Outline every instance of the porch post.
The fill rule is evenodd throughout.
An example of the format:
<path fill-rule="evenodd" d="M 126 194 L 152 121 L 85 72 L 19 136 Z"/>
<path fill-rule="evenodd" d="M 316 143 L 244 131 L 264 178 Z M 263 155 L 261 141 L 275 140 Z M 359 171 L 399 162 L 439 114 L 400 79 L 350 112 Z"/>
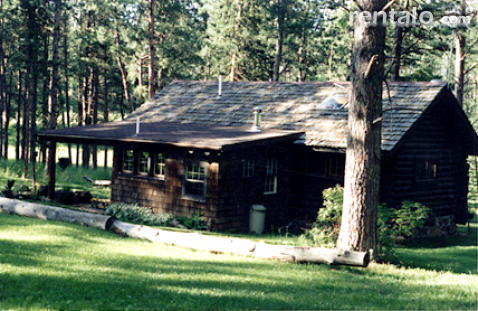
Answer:
<path fill-rule="evenodd" d="M 56 159 L 56 142 L 54 141 L 50 141 L 49 143 L 48 156 L 48 199 L 53 200 L 55 199 L 55 191 Z"/>

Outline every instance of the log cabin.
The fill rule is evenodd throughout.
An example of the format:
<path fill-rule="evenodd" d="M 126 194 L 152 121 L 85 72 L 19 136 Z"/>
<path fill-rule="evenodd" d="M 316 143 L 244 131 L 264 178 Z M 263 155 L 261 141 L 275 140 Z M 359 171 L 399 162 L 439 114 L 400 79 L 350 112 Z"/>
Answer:
<path fill-rule="evenodd" d="M 114 152 L 111 197 L 112 201 L 138 204 L 149 208 L 155 213 L 171 213 L 189 216 L 200 213 L 211 230 L 246 231 L 249 225 L 249 212 L 252 205 L 259 204 L 266 207 L 266 229 L 289 225 L 294 219 L 314 219 L 322 203 L 322 190 L 343 183 L 347 129 L 347 106 L 349 83 L 341 82 L 294 83 L 256 82 L 230 82 L 174 81 L 122 121 L 81 127 L 38 132 L 39 139 L 45 141 L 114 146 Z M 427 225 L 435 231 L 454 232 L 457 223 L 465 223 L 468 219 L 467 198 L 469 178 L 467 160 L 468 155 L 478 155 L 478 136 L 447 84 L 440 82 L 397 82 L 384 86 L 383 103 L 382 133 L 381 201 L 391 208 L 399 208 L 403 201 L 419 202 L 432 209 Z"/>

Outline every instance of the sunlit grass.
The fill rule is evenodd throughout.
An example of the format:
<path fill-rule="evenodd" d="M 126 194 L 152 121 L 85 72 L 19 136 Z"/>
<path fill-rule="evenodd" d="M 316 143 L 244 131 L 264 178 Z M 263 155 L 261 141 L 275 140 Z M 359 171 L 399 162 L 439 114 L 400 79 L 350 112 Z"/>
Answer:
<path fill-rule="evenodd" d="M 473 240 L 473 236 L 462 236 L 455 238 L 458 245 L 409 247 L 400 249 L 399 256 L 404 265 L 400 268 L 395 266 L 373 264 L 368 269 L 345 267 L 331 267 L 323 265 L 301 265 L 259 260 L 240 256 L 216 255 L 120 237 L 107 232 L 79 226 L 4 215 L 0 215 L 0 309 L 151 309 L 174 310 L 321 309 L 442 310 L 477 310 L 478 276 L 476 270 L 476 242 L 469 245 L 461 245 Z M 445 265 L 432 261 L 440 258 L 445 262 L 457 261 L 458 265 Z M 425 269 L 420 263 L 431 263 L 431 267 Z M 473 233 L 476 237 L 476 226 Z"/>
<path fill-rule="evenodd" d="M 83 178 L 83 176 L 88 176 L 94 179 L 105 180 L 111 179 L 111 168 L 104 169 L 100 168 L 96 170 L 92 169 L 86 169 L 81 167 L 71 166 L 64 170 L 62 170 L 57 164 L 56 175 L 56 189 L 64 189 L 86 191 L 90 191 L 95 198 L 110 199 L 110 188 L 106 187 L 94 187 Z M 8 180 L 15 180 L 17 187 L 23 184 L 31 188 L 31 180 L 22 178 L 23 168 L 23 161 L 8 160 L 0 159 L 0 188 L 4 188 Z M 37 181 L 39 185 L 46 185 L 48 177 L 45 171 L 45 167 L 43 163 L 38 163 L 36 169 Z M 29 178 L 31 172 L 29 172 Z"/>

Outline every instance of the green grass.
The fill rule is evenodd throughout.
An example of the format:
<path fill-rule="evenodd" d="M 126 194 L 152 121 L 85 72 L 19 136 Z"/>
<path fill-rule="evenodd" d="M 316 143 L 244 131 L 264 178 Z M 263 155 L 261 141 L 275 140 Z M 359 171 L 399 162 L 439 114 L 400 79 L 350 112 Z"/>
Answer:
<path fill-rule="evenodd" d="M 318 309 L 431 310 L 477 310 L 478 291 L 476 225 L 472 225 L 472 233 L 468 236 L 458 236 L 449 240 L 442 246 L 426 241 L 425 245 L 415 245 L 398 249 L 402 267 L 373 264 L 367 269 L 347 267 L 331 267 L 323 265 L 301 265 L 259 260 L 240 256 L 216 255 L 120 237 L 110 233 L 74 225 L 25 218 L 0 214 L 0 309 L 146 309 L 179 310 Z"/>
<path fill-rule="evenodd" d="M 56 173 L 56 188 L 73 190 L 90 191 L 95 198 L 106 199 L 110 199 L 110 188 L 106 187 L 94 187 L 82 177 L 86 175 L 94 179 L 106 180 L 111 179 L 111 168 L 104 169 L 100 168 L 96 170 L 92 169 L 86 169 L 81 167 L 77 168 L 74 166 L 69 167 L 63 171 L 57 164 Z M 16 188 L 23 184 L 31 188 L 31 181 L 22 178 L 23 166 L 23 161 L 7 160 L 2 159 L 0 162 L 0 188 L 4 188 L 7 184 L 7 180 L 16 180 Z M 36 169 L 37 180 L 39 184 L 46 185 L 48 177 L 45 171 L 45 167 L 42 163 L 38 163 Z"/>

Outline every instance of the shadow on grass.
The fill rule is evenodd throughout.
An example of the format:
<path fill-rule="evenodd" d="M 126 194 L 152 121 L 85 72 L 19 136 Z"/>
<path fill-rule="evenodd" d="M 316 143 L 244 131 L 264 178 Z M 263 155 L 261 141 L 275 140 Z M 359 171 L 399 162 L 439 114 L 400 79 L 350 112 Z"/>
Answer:
<path fill-rule="evenodd" d="M 477 224 L 472 224 L 469 231 L 466 226 L 459 226 L 457 234 L 453 236 L 423 239 L 410 242 L 401 247 L 397 248 L 397 252 L 401 265 L 413 268 L 421 268 L 436 271 L 446 271 L 455 273 L 478 274 L 478 266 L 477 249 L 478 244 L 477 237 Z"/>

